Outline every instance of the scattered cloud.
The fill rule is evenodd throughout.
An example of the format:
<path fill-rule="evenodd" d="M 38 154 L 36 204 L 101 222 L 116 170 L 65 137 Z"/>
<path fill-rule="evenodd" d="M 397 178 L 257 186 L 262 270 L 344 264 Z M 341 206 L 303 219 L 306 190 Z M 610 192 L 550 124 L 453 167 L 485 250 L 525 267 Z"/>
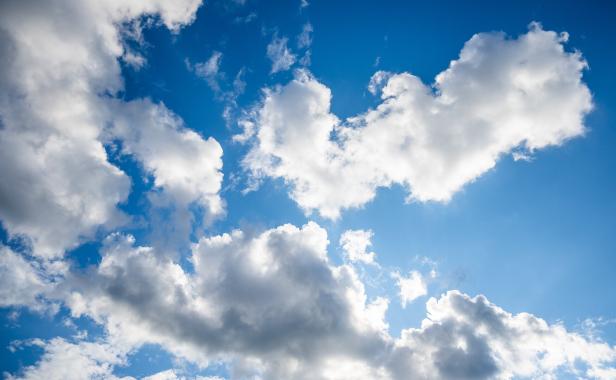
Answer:
<path fill-rule="evenodd" d="M 302 32 L 298 35 L 297 40 L 297 45 L 299 49 L 309 48 L 312 44 L 312 36 L 313 28 L 310 22 L 307 23 L 303 25 Z"/>
<path fill-rule="evenodd" d="M 228 127 L 237 120 L 238 109 L 237 98 L 244 93 L 246 84 L 244 77 L 247 69 L 243 66 L 236 74 L 232 82 L 227 81 L 227 76 L 225 72 L 221 70 L 222 52 L 214 51 L 209 59 L 205 62 L 199 63 L 192 65 L 189 59 L 185 59 L 185 63 L 188 70 L 193 72 L 199 77 L 205 80 L 210 88 L 214 93 L 217 100 L 224 103 L 223 117 Z"/>
<path fill-rule="evenodd" d="M 268 44 L 266 54 L 272 63 L 271 74 L 277 73 L 277 72 L 289 70 L 292 65 L 296 62 L 296 57 L 290 50 L 287 45 L 288 43 L 288 38 L 284 37 L 279 37 L 274 34 L 272 41 Z"/>
<path fill-rule="evenodd" d="M 122 59 L 125 63 L 131 67 L 136 70 L 138 70 L 142 68 L 146 65 L 147 62 L 145 58 L 142 54 L 135 52 L 131 50 L 126 50 L 126 51 L 122 57 Z"/>
<path fill-rule="evenodd" d="M 302 31 L 297 38 L 297 46 L 299 50 L 305 49 L 303 54 L 299 61 L 299 65 L 306 67 L 311 64 L 311 60 L 312 52 L 310 48 L 312 44 L 312 36 L 313 28 L 311 23 L 308 22 L 303 25 Z"/>
<path fill-rule="evenodd" d="M 190 129 L 165 104 L 147 99 L 123 100 L 122 62 L 139 70 L 147 59 L 127 44 L 126 37 L 143 44 L 142 29 L 159 22 L 173 33 L 192 22 L 202 1 L 58 1 L 37 3 L 9 0 L 0 3 L 0 218 L 9 243 L 24 240 L 26 247 L 0 246 L 0 307 L 54 314 L 62 307 L 71 315 L 62 319 L 65 328 L 77 331 L 74 336 L 11 342 L 9 352 L 37 346 L 43 352 L 38 361 L 4 377 L 8 379 L 120 379 L 115 370 L 130 363 L 130 355 L 146 344 L 157 345 L 177 359 L 202 367 L 222 363 L 229 368 L 231 379 L 469 379 L 556 378 L 562 373 L 601 379 L 616 378 L 616 348 L 598 339 L 598 329 L 613 320 L 585 320 L 581 333 L 568 331 L 562 323 L 549 323 L 529 313 L 511 314 L 481 296 L 472 297 L 455 290 L 427 299 L 425 320 L 393 336 L 388 321 L 389 296 L 368 293 L 359 270 L 380 267 L 371 248 L 372 230 L 344 230 L 338 243 L 346 259 L 341 263 L 331 262 L 327 230 L 312 221 L 300 227 L 288 224 L 258 232 L 237 231 L 211 236 L 198 229 L 226 212 L 220 193 L 223 177 L 221 144 Z M 457 59 L 428 86 L 409 73 L 376 72 L 367 89 L 382 98 L 378 107 L 343 121 L 331 112 L 331 90 L 303 68 L 289 84 L 265 89 L 263 98 L 234 140 L 251 144 L 243 163 L 255 182 L 267 177 L 282 178 L 291 186 L 291 197 L 307 212 L 317 211 L 327 218 L 337 218 L 341 210 L 367 204 L 379 188 L 401 183 L 415 201 L 447 201 L 460 189 L 494 167 L 501 156 L 510 154 L 516 159 L 529 159 L 535 150 L 559 145 L 584 133 L 583 119 L 592 107 L 590 92 L 581 78 L 586 65 L 580 53 L 565 51 L 566 35 L 543 30 L 537 23 L 515 40 L 498 33 L 477 34 L 466 43 Z M 112 154 L 131 156 L 151 183 L 146 195 L 150 209 L 146 216 L 155 234 L 179 241 L 183 247 L 154 240 L 141 244 L 130 234 L 114 232 L 129 219 L 118 207 L 131 192 L 131 178 L 113 163 Z M 245 85 L 243 68 L 229 84 L 221 67 L 223 54 L 215 50 L 207 61 L 186 66 L 206 82 L 225 104 L 225 117 L 231 118 Z M 419 262 L 432 268 L 428 275 L 416 270 L 384 277 L 395 280 L 402 308 L 428 294 L 428 284 L 436 275 L 436 264 L 425 257 Z M 78 270 L 62 257 L 65 251 L 101 234 L 108 235 L 100 250 L 100 262 Z M 284 37 L 274 36 L 266 51 L 274 73 L 288 70 L 298 61 Z M 300 65 L 309 65 L 313 26 L 307 22 L 297 40 Z M 151 380 L 177 380 L 190 378 L 181 370 L 171 368 L 145 377 Z M 77 328 L 77 318 L 85 318 L 103 329 L 95 338 Z M 199 380 L 223 380 L 212 375 Z"/>
<path fill-rule="evenodd" d="M 371 230 L 347 230 L 341 235 L 339 243 L 345 253 L 345 257 L 351 262 L 361 262 L 367 264 L 376 264 L 375 260 L 376 254 L 373 252 L 368 252 L 368 247 L 372 245 L 371 241 L 373 234 Z"/>
<path fill-rule="evenodd" d="M 206 80 L 211 89 L 216 93 L 220 92 L 220 88 L 219 81 L 221 79 L 220 64 L 222 57 L 222 53 L 218 51 L 214 51 L 211 56 L 207 61 L 194 64 L 194 68 L 187 60 L 187 66 L 194 71 L 196 75 Z"/>
<path fill-rule="evenodd" d="M 255 12 L 251 12 L 244 16 L 238 16 L 234 19 L 234 23 L 239 24 L 248 24 L 257 19 L 259 15 Z"/>
<path fill-rule="evenodd" d="M 399 291 L 400 302 L 403 308 L 416 299 L 420 297 L 428 294 L 427 282 L 420 272 L 416 271 L 411 271 L 407 277 L 402 276 L 399 272 L 392 273 L 392 277 L 396 280 Z"/>

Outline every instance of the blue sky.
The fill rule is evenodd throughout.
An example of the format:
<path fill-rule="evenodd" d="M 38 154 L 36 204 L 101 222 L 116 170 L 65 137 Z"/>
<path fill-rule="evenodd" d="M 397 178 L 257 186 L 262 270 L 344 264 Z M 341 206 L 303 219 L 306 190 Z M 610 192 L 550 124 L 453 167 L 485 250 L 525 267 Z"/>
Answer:
<path fill-rule="evenodd" d="M 616 248 L 615 93 L 612 5 L 599 2 L 557 2 L 401 4 L 395 1 L 329 2 L 245 1 L 178 2 L 177 6 L 137 1 L 132 9 L 115 4 L 7 2 L 0 18 L 2 55 L 0 113 L 1 205 L 0 319 L 0 368 L 7 378 L 34 378 L 41 373 L 65 379 L 59 368 L 74 365 L 73 378 L 145 377 L 158 373 L 159 379 L 197 378 L 359 378 L 353 371 L 331 371 L 328 359 L 343 358 L 361 371 L 361 378 L 506 378 L 573 377 L 567 366 L 577 366 L 578 378 L 616 378 L 616 300 L 612 295 Z M 523 325 L 520 312 L 545 320 L 551 341 L 527 348 L 522 342 L 535 340 L 536 324 Z M 498 335 L 478 319 L 491 313 L 500 320 L 514 348 L 502 352 Z M 365 232 L 371 246 L 354 238 L 363 261 L 338 242 L 349 231 Z M 389 135 L 406 128 L 411 147 L 397 156 L 398 139 L 388 148 Z M 253 256 L 256 270 L 275 270 L 259 282 L 242 270 Z M 211 328 L 208 312 L 197 309 L 208 303 L 225 317 Z M 480 52 L 454 66 L 466 44 Z M 517 86 L 523 89 L 513 106 L 503 94 Z M 367 87 L 378 71 L 386 75 L 373 94 Z M 335 328 L 314 319 L 315 309 L 332 318 Z M 408 87 L 386 100 L 379 95 L 398 85 Z M 245 332 L 226 319 L 234 313 L 247 326 Z M 434 86 L 436 76 L 449 68 L 450 80 Z M 311 129 L 332 127 L 323 142 Z M 414 75 L 425 85 L 415 93 L 412 80 L 402 72 Z M 513 357 L 522 358 L 519 370 L 505 364 Z M 484 306 L 478 294 L 489 299 L 488 311 L 468 311 Z M 418 144 L 423 128 L 437 132 Z M 542 361 L 549 355 L 559 358 L 554 368 Z M 363 294 L 364 300 L 347 299 L 350 290 Z M 429 107 L 446 116 L 430 120 Z M 361 340 L 366 352 L 348 348 Z M 260 312 L 281 315 L 261 321 Z M 403 359 L 400 346 L 416 357 Z M 322 160 L 322 151 L 341 158 Z M 425 302 L 438 302 L 427 315 Z M 402 282 L 410 280 L 406 302 Z M 418 164 L 418 149 L 429 158 Z M 319 243 L 324 233 L 329 243 L 325 249 Z M 186 292 L 184 302 L 170 295 Z M 387 116 L 400 111 L 402 122 Z M 537 35 L 543 42 L 520 40 Z M 431 339 L 441 327 L 439 344 Z M 324 305 L 323 293 L 334 300 Z"/>

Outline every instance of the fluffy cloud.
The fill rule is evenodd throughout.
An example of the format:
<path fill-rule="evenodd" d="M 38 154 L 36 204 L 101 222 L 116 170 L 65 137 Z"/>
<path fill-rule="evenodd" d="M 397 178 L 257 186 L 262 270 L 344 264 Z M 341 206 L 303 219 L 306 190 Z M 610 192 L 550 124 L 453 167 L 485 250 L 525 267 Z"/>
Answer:
<path fill-rule="evenodd" d="M 169 210 L 164 215 L 164 220 L 158 220 L 156 215 L 151 215 L 151 222 L 161 245 L 161 238 L 165 238 L 167 243 L 188 242 L 192 227 L 208 223 L 224 214 L 224 203 L 219 194 L 223 178 L 222 167 L 222 148 L 214 138 L 205 139 L 197 133 L 185 127 L 179 118 L 161 104 L 154 104 L 148 100 L 136 100 L 129 102 L 115 102 L 112 107 L 116 111 L 112 127 L 108 131 L 110 145 L 114 139 L 121 139 L 121 153 L 133 156 L 140 162 L 147 173 L 153 177 L 154 191 L 150 193 L 150 200 L 155 209 Z M 199 207 L 204 211 L 202 220 L 195 220 L 190 208 L 194 205 Z"/>
<path fill-rule="evenodd" d="M 287 45 L 288 43 L 288 38 L 284 37 L 280 37 L 274 36 L 271 42 L 268 44 L 266 52 L 267 57 L 272 61 L 271 75 L 280 71 L 285 71 L 289 69 L 296 61 L 296 57 L 290 50 Z"/>
<path fill-rule="evenodd" d="M 288 378 L 320 367 L 324 352 L 340 353 L 342 357 L 371 357 L 383 349 L 386 324 L 383 319 L 388 303 L 381 298 L 368 303 L 362 284 L 351 267 L 333 265 L 328 261 L 326 247 L 328 243 L 326 231 L 310 222 L 302 228 L 285 225 L 251 237 L 239 231 L 202 240 L 194 246 L 192 257 L 194 273 L 187 272 L 168 259 L 168 255 L 158 255 L 152 248 L 134 247 L 131 238 L 118 235 L 111 236 L 106 243 L 101 264 L 94 272 L 67 281 L 73 285 L 66 298 L 73 315 L 87 315 L 104 324 L 113 340 L 125 346 L 138 346 L 144 343 L 158 343 L 174 354 L 203 364 L 220 358 L 245 362 L 252 359 L 251 370 L 269 378 Z"/>
<path fill-rule="evenodd" d="M 59 257 L 66 248 L 73 247 L 92 235 L 101 227 L 112 228 L 126 219 L 115 207 L 128 196 L 131 181 L 122 171 L 109 163 L 104 145 L 109 133 L 122 132 L 117 138 L 127 137 L 126 147 L 156 179 L 156 183 L 176 197 L 193 196 L 192 201 L 205 202 L 213 214 L 220 213 L 221 205 L 214 193 L 220 185 L 220 146 L 211 140 L 203 140 L 197 135 L 179 128 L 177 119 L 161 105 L 154 105 L 145 101 L 126 105 L 112 98 L 123 86 L 118 59 L 131 52 L 124 47 L 123 40 L 130 28 L 137 36 L 140 24 L 133 21 L 138 18 L 156 16 L 168 28 L 175 31 L 193 19 L 201 1 L 133 1 L 129 3 L 113 1 L 2 1 L 0 13 L 0 115 L 0 172 L 4 179 L 0 184 L 0 218 L 11 236 L 23 236 L 29 239 L 35 255 L 48 258 Z M 185 169 L 177 176 L 173 173 L 179 161 L 186 159 L 186 154 L 171 158 L 170 154 L 178 151 L 176 143 L 165 147 L 167 163 L 152 155 L 146 145 L 162 138 L 189 146 L 189 152 L 206 149 L 197 156 L 199 161 L 210 158 L 212 162 L 187 174 Z M 116 122 L 116 117 L 136 123 L 123 129 L 106 129 Z M 200 180 L 214 182 L 197 184 Z M 195 175 L 189 181 L 186 175 Z"/>
<path fill-rule="evenodd" d="M 488 379 L 537 378 L 548 379 L 557 378 L 558 374 L 568 372 L 585 377 L 609 379 L 616 359 L 616 349 L 600 341 L 594 341 L 578 334 L 569 332 L 560 324 L 551 325 L 529 313 L 511 314 L 492 304 L 483 296 L 471 297 L 456 291 L 451 291 L 438 298 L 431 298 L 427 304 L 427 317 L 422 323 L 421 328 L 404 330 L 396 343 L 392 372 L 394 378 L 441 379 Z"/>
<path fill-rule="evenodd" d="M 377 73 L 371 83 L 370 90 L 376 92 L 379 82 L 385 83 L 381 93 L 382 103 L 365 113 L 342 122 L 330 111 L 331 91 L 305 71 L 298 72 L 295 79 L 286 85 L 267 90 L 257 110 L 255 136 L 251 150 L 244 160 L 244 165 L 257 180 L 264 177 L 283 178 L 291 187 L 291 196 L 307 213 L 316 210 L 324 217 L 337 218 L 341 209 L 360 206 L 373 199 L 377 188 L 400 184 L 407 188 L 409 200 L 428 201 L 447 201 L 464 186 L 495 166 L 500 157 L 513 153 L 531 154 L 536 150 L 561 144 L 584 133 L 583 118 L 592 108 L 590 91 L 582 81 L 582 72 L 588 66 L 579 53 L 564 50 L 567 35 L 543 30 L 539 24 L 531 24 L 529 32 L 514 39 L 499 33 L 483 33 L 475 35 L 466 43 L 457 60 L 437 76 L 432 86 L 427 86 L 410 73 L 394 74 Z"/>
<path fill-rule="evenodd" d="M 177 209 L 170 224 L 175 236 L 183 240 L 194 221 L 189 210 L 197 204 L 209 219 L 224 213 L 219 193 L 222 178 L 221 145 L 190 130 L 166 106 L 142 99 L 125 102 L 114 96 L 123 89 L 119 60 L 140 66 L 145 63 L 123 44 L 127 29 L 139 35 L 139 18 L 155 16 L 173 32 L 192 20 L 200 1 L 20 1 L 0 2 L 0 156 L 0 218 L 11 237 L 24 236 L 32 243 L 34 259 L 0 246 L 0 306 L 24 306 L 40 310 L 45 302 L 63 302 L 73 317 L 85 316 L 105 327 L 103 340 L 69 339 L 33 340 L 28 343 L 44 349 L 39 361 L 16 375 L 24 379 L 116 378 L 113 368 L 126 364 L 129 353 L 146 343 L 158 344 L 175 356 L 204 365 L 218 360 L 229 364 L 232 378 L 297 379 L 433 379 L 555 377 L 561 371 L 602 378 L 613 378 L 616 349 L 592 337 L 574 333 L 526 313 L 511 315 L 480 296 L 475 298 L 453 291 L 427 301 L 427 316 L 420 327 L 405 329 L 399 338 L 389 335 L 387 319 L 388 298 L 369 298 L 354 266 L 329 261 L 327 232 L 313 222 L 300 227 L 285 225 L 252 235 L 241 231 L 198 239 L 187 263 L 161 246 L 137 246 L 131 236 L 114 233 L 103 244 L 100 263 L 83 271 L 69 272 L 65 261 L 47 262 L 102 229 L 115 227 L 126 219 L 115 206 L 127 198 L 131 180 L 108 160 L 107 150 L 117 146 L 120 152 L 134 157 L 154 183 L 149 195 L 152 205 Z M 590 96 L 580 77 L 585 64 L 579 54 L 564 52 L 564 36 L 535 27 L 515 41 L 498 34 L 481 34 L 468 41 L 458 60 L 436 78 L 434 92 L 409 74 L 373 76 L 374 92 L 382 91 L 383 102 L 375 109 L 342 123 L 330 111 L 331 91 L 304 71 L 286 86 L 268 90 L 254 125 L 257 139 L 244 163 L 257 179 L 266 176 L 285 178 L 293 187 L 292 197 L 307 211 L 318 210 L 325 216 L 336 217 L 342 208 L 360 206 L 372 198 L 377 187 L 401 183 L 415 200 L 443 200 L 493 166 L 500 155 L 556 145 L 583 133 L 582 117 L 590 108 Z M 374 253 L 369 251 L 371 232 L 347 231 L 339 241 L 350 261 L 374 262 Z M 287 69 L 296 61 L 284 38 L 274 38 L 268 50 L 273 72 Z M 398 276 L 403 304 L 417 297 L 413 271 L 409 279 Z M 178 372 L 169 369 L 150 378 L 182 379 Z M 219 56 L 207 71 L 218 73 Z"/>
<path fill-rule="evenodd" d="M 326 232 L 313 222 L 301 227 L 285 225 L 253 235 L 239 231 L 203 239 L 194 245 L 191 260 L 192 268 L 189 272 L 149 247 L 136 247 L 131 237 L 115 234 L 106 240 L 101 264 L 84 275 L 76 275 L 63 285 L 66 303 L 74 316 L 89 316 L 106 327 L 107 339 L 127 351 L 146 343 L 159 344 L 174 355 L 203 365 L 221 360 L 229 364 L 232 379 L 254 378 L 343 379 L 369 376 L 376 379 L 473 379 L 529 377 L 551 378 L 564 371 L 607 379 L 614 368 L 616 349 L 590 336 L 569 332 L 560 324 L 550 324 L 530 314 L 509 314 L 480 296 L 473 298 L 453 290 L 427 302 L 427 316 L 420 327 L 405 329 L 399 337 L 390 336 L 386 319 L 388 300 L 383 298 L 368 299 L 363 285 L 354 269 L 347 265 L 334 265 L 328 260 Z"/>
<path fill-rule="evenodd" d="M 339 244 L 343 249 L 348 260 L 352 262 L 362 262 L 368 264 L 375 263 L 375 258 L 376 254 L 373 252 L 368 252 L 368 247 L 372 245 L 371 241 L 373 234 L 371 230 L 347 230 L 341 235 Z"/>

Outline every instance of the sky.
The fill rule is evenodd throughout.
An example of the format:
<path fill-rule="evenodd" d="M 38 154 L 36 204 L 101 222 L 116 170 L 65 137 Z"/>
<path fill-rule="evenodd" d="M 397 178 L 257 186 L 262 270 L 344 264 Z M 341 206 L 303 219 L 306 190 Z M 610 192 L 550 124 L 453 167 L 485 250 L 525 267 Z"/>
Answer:
<path fill-rule="evenodd" d="M 614 4 L 598 1 L 472 2 L 323 1 L 199 0 L 73 1 L 4 0 L 0 2 L 0 372 L 5 379 L 205 379 L 616 379 L 616 226 L 615 81 L 613 73 Z"/>

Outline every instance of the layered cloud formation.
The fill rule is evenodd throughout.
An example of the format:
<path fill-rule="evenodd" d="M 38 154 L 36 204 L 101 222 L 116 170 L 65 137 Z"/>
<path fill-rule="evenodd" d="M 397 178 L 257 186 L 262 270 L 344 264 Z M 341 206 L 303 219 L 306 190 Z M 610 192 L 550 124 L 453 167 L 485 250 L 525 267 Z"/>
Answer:
<path fill-rule="evenodd" d="M 257 181 L 264 177 L 281 178 L 291 186 L 290 195 L 306 213 L 316 211 L 326 218 L 338 218 L 342 209 L 362 206 L 373 199 L 378 188 L 399 184 L 407 189 L 409 201 L 447 201 L 464 186 L 495 166 L 499 158 L 509 153 L 522 158 L 540 149 L 561 144 L 584 133 L 583 118 L 592 108 L 590 91 L 582 81 L 582 72 L 588 66 L 579 52 L 567 52 L 564 47 L 568 35 L 544 30 L 534 22 L 527 33 L 513 40 L 501 33 L 483 33 L 475 35 L 465 44 L 458 59 L 451 62 L 448 69 L 437 75 L 430 87 L 410 73 L 397 74 L 377 72 L 370 82 L 369 91 L 376 93 L 381 86 L 381 103 L 376 108 L 342 121 L 330 111 L 332 92 L 307 71 L 297 71 L 295 79 L 285 85 L 266 90 L 249 133 L 254 134 L 252 148 L 243 163 Z"/>
<path fill-rule="evenodd" d="M 190 129 L 166 105 L 147 99 L 123 99 L 122 61 L 132 67 L 143 67 L 146 59 L 130 48 L 128 41 L 143 43 L 142 25 L 158 23 L 175 33 L 194 19 L 200 1 L 8 1 L 0 3 L 0 218 L 11 240 L 26 243 L 0 247 L 0 307 L 52 314 L 63 308 L 73 319 L 84 318 L 101 327 L 103 333 L 90 338 L 85 330 L 74 336 L 13 342 L 13 352 L 34 345 L 44 352 L 37 362 L 8 377 L 12 379 L 119 379 L 116 373 L 143 345 L 155 344 L 176 358 L 202 367 L 223 362 L 231 379 L 469 379 L 554 378 L 563 373 L 607 379 L 615 377 L 616 348 L 591 335 L 573 332 L 527 313 L 510 314 L 481 296 L 472 297 L 455 290 L 428 299 L 424 322 L 394 335 L 388 327 L 389 295 L 370 296 L 359 272 L 365 266 L 381 268 L 371 247 L 372 230 L 348 230 L 341 235 L 342 263 L 333 260 L 327 230 L 312 221 L 300 226 L 288 224 L 255 232 L 238 230 L 216 235 L 192 232 L 226 213 L 220 193 L 223 176 L 221 144 Z M 342 122 L 330 112 L 331 91 L 306 71 L 299 71 L 290 83 L 267 90 L 243 139 L 252 145 L 243 163 L 256 181 L 268 176 L 288 181 L 293 199 L 307 212 L 315 210 L 325 217 L 337 218 L 342 210 L 370 202 L 378 188 L 400 183 L 408 189 L 410 199 L 445 201 L 466 184 L 493 167 L 501 156 L 515 153 L 517 158 L 584 134 L 583 117 L 592 107 L 589 90 L 580 79 L 586 64 L 579 53 L 564 50 L 567 35 L 543 30 L 534 23 L 528 33 L 512 40 L 501 34 L 477 34 L 466 44 L 457 60 L 428 87 L 411 74 L 375 73 L 368 89 L 383 99 L 376 108 Z M 150 208 L 144 216 L 164 237 L 143 245 L 122 229 L 131 219 L 117 207 L 128 199 L 132 180 L 115 159 L 126 155 L 139 164 L 139 175 L 152 181 L 144 196 Z M 400 302 L 406 307 L 429 293 L 429 278 L 415 270 L 406 275 L 396 272 L 389 278 L 398 286 Z M 73 268 L 64 257 L 65 252 L 103 234 L 100 261 L 86 268 Z M 298 58 L 288 49 L 288 39 L 275 37 L 267 48 L 272 74 L 289 69 Z M 221 53 L 215 52 L 207 64 L 188 65 L 219 93 Z M 194 378 L 174 368 L 148 376 L 151 380 Z M 313 26 L 307 23 L 297 41 L 299 50 L 311 47 Z M 309 64 L 309 49 L 299 63 Z M 186 251 L 166 242 L 179 241 Z M 156 212 L 165 210 L 164 224 Z"/>

